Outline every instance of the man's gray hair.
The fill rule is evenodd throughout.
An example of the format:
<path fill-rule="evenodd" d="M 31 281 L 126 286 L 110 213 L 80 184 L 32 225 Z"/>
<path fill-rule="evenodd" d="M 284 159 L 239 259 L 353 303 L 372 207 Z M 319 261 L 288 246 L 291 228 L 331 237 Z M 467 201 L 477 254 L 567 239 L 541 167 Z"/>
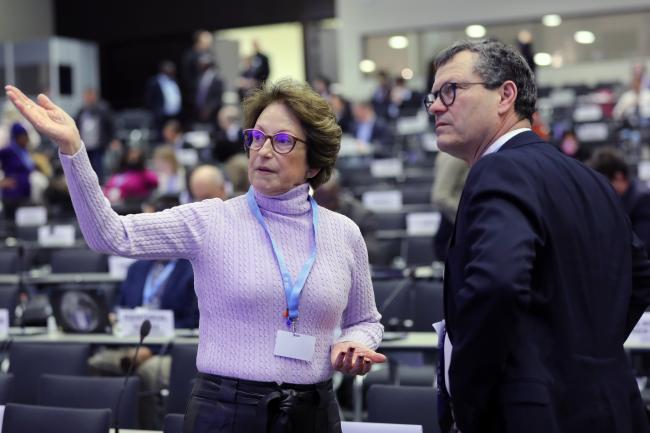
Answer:
<path fill-rule="evenodd" d="M 448 62 L 457 54 L 464 51 L 468 51 L 479 55 L 473 71 L 480 76 L 488 89 L 495 89 L 508 80 L 515 82 L 518 92 L 515 104 L 515 112 L 522 117 L 532 121 L 532 116 L 535 111 L 537 92 L 534 74 L 524 58 L 515 48 L 493 39 L 484 39 L 476 41 L 459 41 L 448 48 L 439 53 L 435 60 L 435 67 L 436 71 Z"/>

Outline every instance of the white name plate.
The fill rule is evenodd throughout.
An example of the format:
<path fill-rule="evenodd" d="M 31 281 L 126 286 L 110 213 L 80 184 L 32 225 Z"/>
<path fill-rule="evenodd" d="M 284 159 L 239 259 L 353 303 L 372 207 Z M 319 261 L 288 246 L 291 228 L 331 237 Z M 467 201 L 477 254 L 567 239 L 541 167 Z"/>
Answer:
<path fill-rule="evenodd" d="M 398 177 L 402 176 L 403 172 L 403 163 L 400 159 L 396 158 L 387 158 L 385 159 L 379 159 L 371 161 L 370 170 L 372 176 L 377 178 Z"/>
<path fill-rule="evenodd" d="M 177 149 L 176 152 L 176 156 L 178 160 L 182 165 L 190 167 L 198 164 L 199 158 L 198 153 L 196 149 Z"/>
<path fill-rule="evenodd" d="M 17 226 L 34 226 L 45 225 L 47 222 L 47 211 L 45 207 L 41 206 L 31 206 L 27 207 L 19 207 L 16 211 L 15 218 L 15 222 Z"/>
<path fill-rule="evenodd" d="M 640 343 L 650 343 L 650 312 L 645 312 L 640 319 L 632 331 L 628 339 L 630 341 Z"/>
<path fill-rule="evenodd" d="M 642 180 L 646 181 L 650 180 L 650 161 L 640 161 L 638 165 L 638 177 Z"/>
<path fill-rule="evenodd" d="M 38 227 L 38 243 L 43 246 L 72 246 L 75 242 L 75 228 L 71 225 L 50 225 Z"/>
<path fill-rule="evenodd" d="M 129 268 L 137 259 L 128 258 L 119 256 L 108 256 L 108 264 L 109 274 L 113 277 L 121 279 L 125 279 Z"/>
<path fill-rule="evenodd" d="M 411 236 L 432 236 L 436 234 L 440 224 L 441 216 L 439 212 L 414 212 L 406 215 L 406 226 L 407 234 Z"/>
<path fill-rule="evenodd" d="M 389 190 L 385 191 L 367 191 L 362 194 L 362 202 L 365 207 L 371 211 L 382 212 L 400 211 L 402 208 L 402 193 L 398 190 Z"/>
<path fill-rule="evenodd" d="M 155 337 L 171 338 L 175 335 L 174 328 L 174 316 L 172 310 L 158 310 L 136 309 L 119 309 L 117 312 L 117 324 L 114 331 L 117 336 L 122 337 L 139 337 L 142 323 L 146 320 L 151 321 L 151 329 L 150 336 Z"/>
<path fill-rule="evenodd" d="M 0 309 L 0 339 L 4 339 L 8 338 L 9 334 L 9 311 L 6 309 Z"/>

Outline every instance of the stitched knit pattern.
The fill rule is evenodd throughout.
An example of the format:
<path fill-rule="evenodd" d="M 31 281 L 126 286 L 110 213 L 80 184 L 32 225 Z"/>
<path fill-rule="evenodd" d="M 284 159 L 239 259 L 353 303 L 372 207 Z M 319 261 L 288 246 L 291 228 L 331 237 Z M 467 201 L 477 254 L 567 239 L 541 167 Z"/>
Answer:
<path fill-rule="evenodd" d="M 365 243 L 357 226 L 346 217 L 319 206 L 318 241 L 316 259 L 301 296 L 297 332 L 316 337 L 315 353 L 312 362 L 294 360 L 273 355 L 277 330 L 287 330 L 282 313 L 287 308 L 281 275 L 267 235 L 248 207 L 245 195 L 225 201 L 214 199 L 183 205 L 157 213 L 118 216 L 102 193 L 84 147 L 75 156 L 60 155 L 76 214 L 87 244 L 94 250 L 133 258 L 156 259 L 186 258 L 192 263 L 200 313 L 199 346 L 196 365 L 200 372 L 261 381 L 273 381 L 305 384 L 323 381 L 331 378 L 330 347 L 336 341 L 357 341 L 375 350 L 381 340 L 383 331 L 375 304 Z M 256 191 L 255 198 L 274 238 L 283 254 L 293 282 L 309 255 L 313 237 L 311 226 L 312 218 L 306 183 L 278 196 L 266 196 Z"/>

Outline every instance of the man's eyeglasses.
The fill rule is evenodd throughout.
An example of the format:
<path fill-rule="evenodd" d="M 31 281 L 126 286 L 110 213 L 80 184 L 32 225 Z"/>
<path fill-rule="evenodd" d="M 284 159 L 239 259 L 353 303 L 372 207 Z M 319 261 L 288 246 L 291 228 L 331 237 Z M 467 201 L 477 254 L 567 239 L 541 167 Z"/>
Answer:
<path fill-rule="evenodd" d="M 305 141 L 285 132 L 280 132 L 273 135 L 268 135 L 259 130 L 250 128 L 243 131 L 244 145 L 247 150 L 251 149 L 258 150 L 262 148 L 267 139 L 271 139 L 271 144 L 274 151 L 279 154 L 286 154 L 292 151 L 298 141 L 305 143 Z"/>
<path fill-rule="evenodd" d="M 442 103 L 445 107 L 449 107 L 454 103 L 456 96 L 456 92 L 458 88 L 464 88 L 471 85 L 486 85 L 486 82 L 465 82 L 461 83 L 455 82 L 447 82 L 442 85 L 440 89 L 429 94 L 425 95 L 423 102 L 426 110 L 428 113 L 431 106 L 439 96 Z"/>

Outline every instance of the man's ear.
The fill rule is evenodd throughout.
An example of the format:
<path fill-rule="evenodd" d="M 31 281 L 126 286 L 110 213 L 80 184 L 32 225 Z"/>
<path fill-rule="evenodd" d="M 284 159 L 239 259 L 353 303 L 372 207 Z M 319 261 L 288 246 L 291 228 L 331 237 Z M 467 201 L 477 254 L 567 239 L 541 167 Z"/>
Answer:
<path fill-rule="evenodd" d="M 515 83 L 510 80 L 506 80 L 501 86 L 499 90 L 500 99 L 498 109 L 499 114 L 503 114 L 509 111 L 511 108 L 514 109 L 515 102 L 518 94 L 518 90 Z"/>

